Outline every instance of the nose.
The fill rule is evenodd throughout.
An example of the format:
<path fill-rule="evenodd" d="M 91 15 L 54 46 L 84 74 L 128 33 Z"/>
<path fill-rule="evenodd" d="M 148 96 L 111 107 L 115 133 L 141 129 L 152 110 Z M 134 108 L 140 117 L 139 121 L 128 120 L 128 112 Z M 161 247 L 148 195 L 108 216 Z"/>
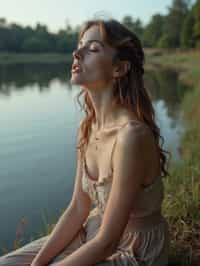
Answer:
<path fill-rule="evenodd" d="M 78 49 L 75 49 L 73 52 L 73 57 L 78 59 L 82 58 L 81 57 L 80 53 Z"/>

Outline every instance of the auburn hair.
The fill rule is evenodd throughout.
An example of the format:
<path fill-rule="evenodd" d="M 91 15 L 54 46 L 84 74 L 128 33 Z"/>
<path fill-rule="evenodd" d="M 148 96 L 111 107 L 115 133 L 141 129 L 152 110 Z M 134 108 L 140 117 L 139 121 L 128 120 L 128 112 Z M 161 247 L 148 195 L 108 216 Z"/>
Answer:
<path fill-rule="evenodd" d="M 167 155 L 171 153 L 163 149 L 164 139 L 160 134 L 160 130 L 155 121 L 155 112 L 150 97 L 145 88 L 143 79 L 144 69 L 144 53 L 141 42 L 134 32 L 130 31 L 126 26 L 114 19 L 105 20 L 101 19 L 95 20 L 87 20 L 83 25 L 78 36 L 78 42 L 80 40 L 87 29 L 94 25 L 99 26 L 101 36 L 103 41 L 115 48 L 117 52 L 113 58 L 113 63 L 117 62 L 117 60 L 127 60 L 132 64 L 127 74 L 118 79 L 113 82 L 113 89 L 112 106 L 122 106 L 126 108 L 136 116 L 138 120 L 146 124 L 151 129 L 154 136 L 159 153 L 161 168 L 161 175 L 163 176 L 170 175 L 167 169 Z M 77 96 L 77 101 L 86 115 L 82 121 L 79 128 L 82 137 L 79 141 L 77 149 L 80 149 L 81 157 L 84 155 L 85 149 L 88 143 L 92 124 L 96 119 L 93 105 L 86 89 L 82 88 L 80 92 Z M 79 99 L 82 94 L 83 94 L 84 101 L 83 106 L 79 100 Z"/>

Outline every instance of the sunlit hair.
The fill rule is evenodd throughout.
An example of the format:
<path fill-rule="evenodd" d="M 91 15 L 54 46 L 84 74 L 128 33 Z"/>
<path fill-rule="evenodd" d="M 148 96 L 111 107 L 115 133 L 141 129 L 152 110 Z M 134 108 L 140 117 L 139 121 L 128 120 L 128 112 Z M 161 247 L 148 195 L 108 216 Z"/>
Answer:
<path fill-rule="evenodd" d="M 80 40 L 87 29 L 94 25 L 99 26 L 101 36 L 103 41 L 115 48 L 117 52 L 113 58 L 113 64 L 119 60 L 127 60 L 131 63 L 131 67 L 127 73 L 127 74 L 118 79 L 113 81 L 113 91 L 112 106 L 123 106 L 135 114 L 138 120 L 146 124 L 152 131 L 160 154 L 161 174 L 163 176 L 169 175 L 167 168 L 167 158 L 166 154 L 170 154 L 169 152 L 163 149 L 164 139 L 160 134 L 160 130 L 155 121 L 155 112 L 150 98 L 144 86 L 143 76 L 144 72 L 144 52 L 140 41 L 136 35 L 122 24 L 114 19 L 105 20 L 101 19 L 89 20 L 85 22 L 81 29 L 78 38 L 78 42 Z M 96 119 L 93 105 L 89 95 L 86 89 L 82 88 L 80 92 L 77 96 L 77 99 L 80 105 L 86 114 L 80 126 L 81 135 L 82 137 L 79 142 L 77 148 L 80 149 L 81 157 L 83 156 L 90 137 L 92 124 Z M 83 106 L 80 102 L 79 97 L 83 94 L 84 101 Z"/>

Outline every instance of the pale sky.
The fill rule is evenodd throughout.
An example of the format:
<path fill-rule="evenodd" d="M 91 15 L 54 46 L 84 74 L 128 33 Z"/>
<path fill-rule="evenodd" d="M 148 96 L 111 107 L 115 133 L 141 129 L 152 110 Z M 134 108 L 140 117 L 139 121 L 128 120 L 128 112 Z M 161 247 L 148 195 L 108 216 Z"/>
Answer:
<path fill-rule="evenodd" d="M 126 15 L 130 15 L 134 18 L 140 18 L 145 25 L 155 13 L 166 14 L 172 2 L 172 0 L 123 0 L 119 1 L 115 0 L 48 0 L 0 0 L 0 18 L 5 17 L 8 23 L 18 23 L 25 26 L 29 25 L 35 27 L 36 23 L 39 22 L 48 26 L 49 31 L 56 32 L 60 29 L 64 29 L 67 21 L 73 26 L 79 25 L 88 19 L 90 19 L 96 15 L 102 14 L 106 17 L 111 17 L 120 20 Z"/>

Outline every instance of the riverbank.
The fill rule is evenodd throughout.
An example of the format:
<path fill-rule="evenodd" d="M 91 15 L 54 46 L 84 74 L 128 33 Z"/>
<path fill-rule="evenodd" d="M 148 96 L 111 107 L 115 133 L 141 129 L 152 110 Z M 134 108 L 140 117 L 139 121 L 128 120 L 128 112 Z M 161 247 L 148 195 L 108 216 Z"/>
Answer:
<path fill-rule="evenodd" d="M 5 53 L 0 53 L 0 65 L 14 64 L 18 64 L 27 63 L 25 64 L 32 63 L 71 63 L 72 59 L 72 55 L 70 54 L 64 54 L 52 53 L 9 53 L 3 52 Z"/>
<path fill-rule="evenodd" d="M 179 78 L 185 82 L 192 85 L 193 88 L 186 94 L 182 103 L 182 108 L 184 111 L 184 117 L 187 124 L 187 130 L 182 140 L 182 145 L 181 149 L 182 153 L 182 161 L 178 164 L 170 166 L 171 177 L 165 178 L 165 198 L 163 211 L 169 222 L 171 235 L 170 261 L 172 261 L 174 265 L 194 265 L 195 260 L 200 261 L 199 234 L 200 225 L 199 227 L 200 216 L 199 212 L 200 184 L 198 177 L 200 172 L 199 165 L 200 160 L 199 156 L 200 144 L 199 138 L 200 128 L 197 121 L 200 114 L 199 102 L 200 98 L 200 87 L 199 83 L 200 71 L 199 65 L 200 59 L 200 53 L 192 52 L 178 52 L 154 50 L 155 51 L 148 51 L 147 54 L 145 69 L 150 68 L 157 70 L 157 68 L 171 68 L 175 69 L 180 73 Z M 21 241 L 23 238 L 23 228 L 25 225 L 26 221 L 22 219 L 21 227 L 17 230 L 16 235 L 17 239 L 14 241 L 13 250 L 23 245 Z M 38 232 L 31 241 L 49 233 L 50 233 L 54 226 L 53 224 L 49 224 L 47 220 L 44 220 L 44 228 L 43 232 Z M 52 63 L 58 63 L 58 61 L 52 61 Z M 46 53 L 46 59 L 48 59 L 48 55 Z"/>
<path fill-rule="evenodd" d="M 169 49 L 168 50 L 164 49 L 145 49 L 147 68 L 155 68 L 160 67 L 169 68 L 178 71 L 180 80 L 189 85 L 196 87 L 200 81 L 200 49 L 192 50 Z"/>
<path fill-rule="evenodd" d="M 183 51 L 175 51 L 177 52 L 167 51 L 166 53 L 162 53 L 162 51 L 155 51 L 147 54 L 147 61 L 150 67 L 165 67 L 175 69 L 179 72 L 179 77 L 183 82 L 192 85 L 193 89 L 185 95 L 181 105 L 182 109 L 184 112 L 184 118 L 186 125 L 186 131 L 182 139 L 182 145 L 181 149 L 182 157 L 182 161 L 170 166 L 171 177 L 167 177 L 165 180 L 165 198 L 163 211 L 169 222 L 170 226 L 171 237 L 170 260 L 177 265 L 199 265 L 200 259 L 200 182 L 199 178 L 200 170 L 200 122 L 199 124 L 200 110 L 200 51 L 191 51 L 187 52 Z"/>

